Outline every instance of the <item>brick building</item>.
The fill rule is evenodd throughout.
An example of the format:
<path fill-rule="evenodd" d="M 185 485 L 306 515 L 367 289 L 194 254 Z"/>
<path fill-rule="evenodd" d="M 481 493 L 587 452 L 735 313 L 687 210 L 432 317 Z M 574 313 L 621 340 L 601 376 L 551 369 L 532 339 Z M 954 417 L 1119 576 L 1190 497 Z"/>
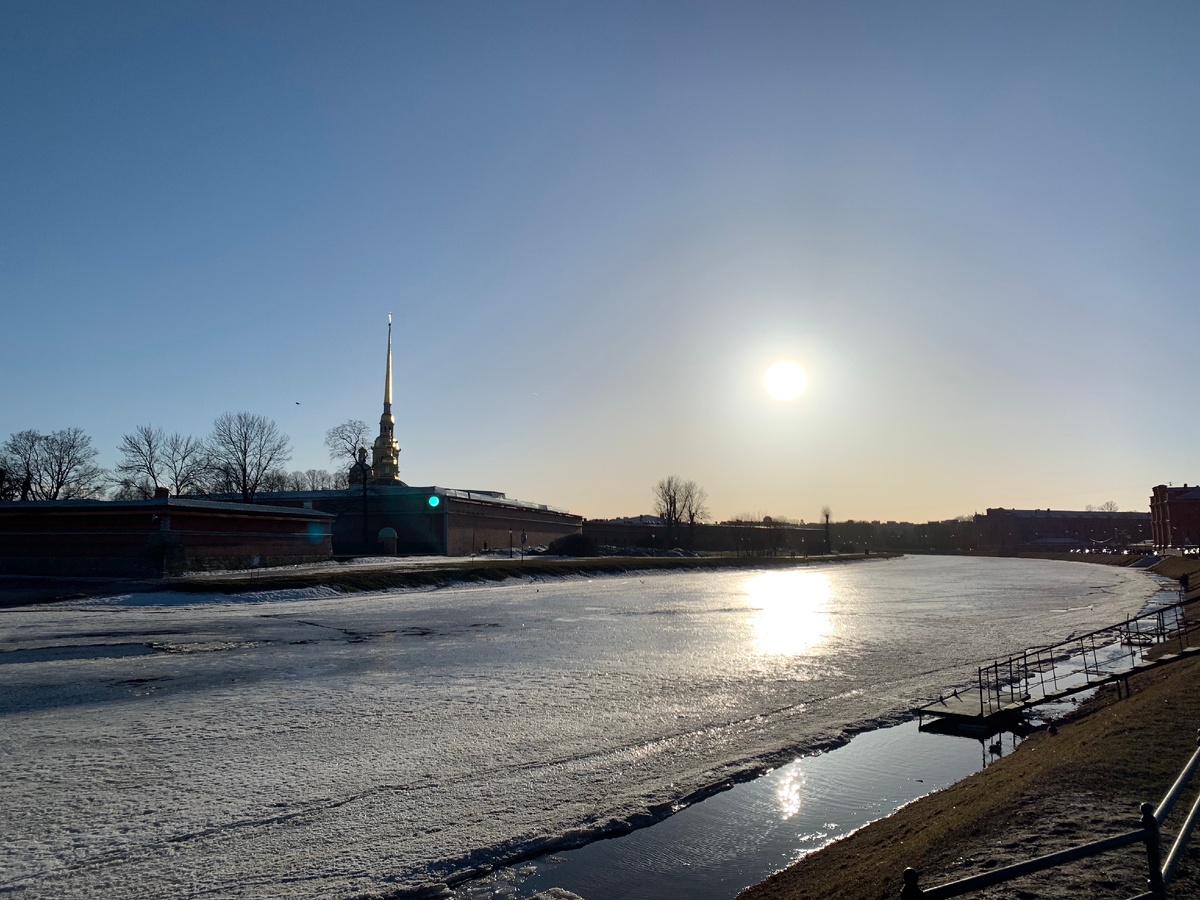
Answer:
<path fill-rule="evenodd" d="M 1149 513 L 1137 512 L 1079 511 L 1041 509 L 1021 509 L 989 508 L 985 515 L 976 515 L 975 520 L 981 549 L 1006 551 L 1027 550 L 1122 549 L 1150 538 L 1151 517 Z"/>
<path fill-rule="evenodd" d="M 85 500 L 16 502 L 0 504 L 0 574 L 136 577 L 151 577 L 193 570 L 292 564 L 330 559 L 333 516 L 313 509 L 285 509 L 255 505 L 162 497 L 144 501 L 107 501 Z"/>
<path fill-rule="evenodd" d="M 599 545 L 625 549 L 638 548 L 669 550 L 674 547 L 703 552 L 721 552 L 751 555 L 794 555 L 819 554 L 825 552 L 825 532 L 823 526 L 770 522 L 728 522 L 713 524 L 680 525 L 673 541 L 668 537 L 666 526 L 658 516 L 641 516 L 602 520 L 586 520 L 583 524 L 583 534 Z"/>
<path fill-rule="evenodd" d="M 340 555 L 363 554 L 424 554 L 462 556 L 488 549 L 532 548 L 580 531 L 583 518 L 546 505 L 510 499 L 500 492 L 458 490 L 432 486 L 368 484 L 365 489 L 361 482 L 347 490 L 261 493 L 255 498 L 258 503 L 323 511 L 336 517 L 332 525 L 332 551 Z"/>
<path fill-rule="evenodd" d="M 1150 502 L 1152 535 L 1151 539 L 1156 550 L 1197 548 L 1200 544 L 1200 486 L 1189 486 L 1185 484 L 1180 487 L 1158 485 L 1153 488 Z"/>

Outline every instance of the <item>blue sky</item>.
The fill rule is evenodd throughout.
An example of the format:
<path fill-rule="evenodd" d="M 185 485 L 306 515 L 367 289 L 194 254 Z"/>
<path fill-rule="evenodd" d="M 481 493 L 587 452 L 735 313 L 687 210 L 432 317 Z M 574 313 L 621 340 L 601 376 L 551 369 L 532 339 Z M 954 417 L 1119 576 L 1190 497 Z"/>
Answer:
<path fill-rule="evenodd" d="M 121 434 L 145 422 L 202 436 L 225 410 L 269 415 L 293 438 L 293 468 L 328 467 L 323 431 L 348 418 L 379 420 L 387 313 L 395 314 L 395 404 L 402 476 L 408 483 L 495 489 L 597 518 L 648 511 L 652 483 L 668 473 L 697 480 L 717 518 L 750 511 L 813 520 L 827 503 L 837 517 L 930 520 L 1002 506 L 1074 508 L 1115 499 L 1123 509 L 1145 509 L 1152 484 L 1200 481 L 1196 338 L 1200 318 L 1200 5 L 1189 3 L 189 3 L 6 3 L 0 7 L 0 439 L 20 429 L 85 428 L 110 466 Z M 764 396 L 761 373 L 778 357 L 796 358 L 810 373 L 807 393 L 788 404 Z"/>

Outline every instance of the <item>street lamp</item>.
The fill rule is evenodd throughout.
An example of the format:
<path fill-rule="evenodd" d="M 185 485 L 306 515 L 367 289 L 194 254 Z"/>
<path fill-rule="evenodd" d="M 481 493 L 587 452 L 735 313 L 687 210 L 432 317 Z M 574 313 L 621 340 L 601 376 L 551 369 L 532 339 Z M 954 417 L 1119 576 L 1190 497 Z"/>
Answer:
<path fill-rule="evenodd" d="M 368 550 L 369 542 L 368 511 L 368 477 L 370 469 L 366 461 L 366 447 L 359 447 L 358 460 L 354 467 L 359 471 L 362 484 L 362 546 L 364 555 Z"/>

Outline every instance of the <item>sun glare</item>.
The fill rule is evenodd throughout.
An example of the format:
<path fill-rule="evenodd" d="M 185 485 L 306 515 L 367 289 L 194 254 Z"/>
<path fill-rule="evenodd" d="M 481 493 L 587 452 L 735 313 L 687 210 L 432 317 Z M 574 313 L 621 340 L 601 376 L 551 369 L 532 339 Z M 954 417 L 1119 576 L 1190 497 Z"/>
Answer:
<path fill-rule="evenodd" d="M 753 643 L 758 654 L 768 656 L 793 656 L 815 652 L 833 632 L 833 623 L 829 608 L 831 590 L 828 578 L 823 572 L 763 572 L 747 578 L 742 587 L 746 606 L 753 611 L 749 621 Z"/>
<path fill-rule="evenodd" d="M 764 387 L 768 395 L 778 401 L 790 401 L 795 399 L 803 393 L 807 386 L 807 375 L 804 369 L 797 363 L 791 360 L 780 360 L 773 363 L 766 371 L 763 378 Z"/>

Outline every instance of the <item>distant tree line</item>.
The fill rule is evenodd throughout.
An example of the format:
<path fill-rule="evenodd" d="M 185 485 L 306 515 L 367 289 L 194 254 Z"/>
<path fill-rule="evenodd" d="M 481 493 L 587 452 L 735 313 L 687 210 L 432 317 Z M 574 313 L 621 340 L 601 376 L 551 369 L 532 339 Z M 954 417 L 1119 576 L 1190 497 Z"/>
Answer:
<path fill-rule="evenodd" d="M 914 524 L 905 522 L 833 521 L 831 508 L 825 505 L 813 525 L 820 530 L 805 537 L 796 528 L 805 526 L 804 520 L 782 515 L 765 515 L 760 512 L 742 513 L 715 525 L 726 527 L 735 540 L 742 542 L 748 552 L 767 555 L 802 550 L 807 553 L 858 552 L 869 549 L 950 552 L 964 552 L 979 548 L 980 539 L 973 515 L 964 515 L 953 519 Z M 660 537 L 667 547 L 694 548 L 697 544 L 697 527 L 709 518 L 707 493 L 696 482 L 672 475 L 659 480 L 652 488 L 654 514 L 661 520 L 663 532 Z M 1110 501 L 1088 510 L 1116 511 L 1116 504 Z M 711 543 L 714 539 L 710 534 L 703 542 Z"/>
<path fill-rule="evenodd" d="M 117 447 L 119 460 L 111 471 L 95 463 L 99 453 L 83 429 L 68 428 L 45 434 L 31 428 L 11 435 L 0 446 L 0 500 L 149 499 L 161 488 L 174 495 L 234 495 L 249 503 L 262 491 L 345 489 L 348 483 L 346 465 L 332 472 L 322 469 L 286 471 L 292 454 L 290 438 L 269 418 L 248 412 L 229 412 L 216 417 L 211 433 L 204 437 L 171 432 L 147 423 L 123 435 Z M 334 454 L 330 436 L 336 432 L 365 444 L 366 425 L 354 420 L 330 430 L 326 438 L 333 459 L 340 462 L 348 451 L 340 446 Z"/>

